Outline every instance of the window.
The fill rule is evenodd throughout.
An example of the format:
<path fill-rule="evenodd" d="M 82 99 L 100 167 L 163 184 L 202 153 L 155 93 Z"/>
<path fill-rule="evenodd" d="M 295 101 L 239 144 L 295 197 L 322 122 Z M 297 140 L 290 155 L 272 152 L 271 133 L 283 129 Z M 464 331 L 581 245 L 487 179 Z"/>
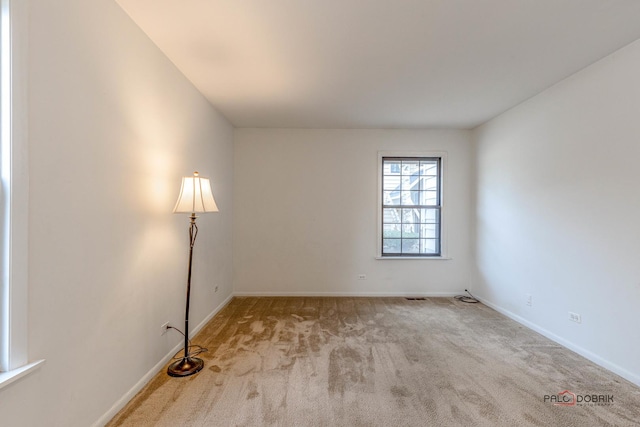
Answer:
<path fill-rule="evenodd" d="M 424 153 L 420 155 L 396 153 L 379 153 L 379 206 L 380 210 L 378 239 L 379 243 L 378 255 L 383 258 L 403 257 L 408 258 L 422 257 L 443 258 L 442 207 L 442 190 L 444 153 Z"/>
<path fill-rule="evenodd" d="M 27 57 L 26 40 L 28 16 L 27 11 L 27 2 L 20 0 L 0 0 L 1 15 L 0 24 L 0 172 L 1 179 L 0 192 L 0 293 L 0 388 L 12 383 L 41 365 L 43 361 L 28 363 L 27 350 L 27 283 L 28 181 L 26 139 L 27 95 L 26 84 L 27 74 Z"/>
<path fill-rule="evenodd" d="M 9 370 L 10 362 L 9 352 L 10 332 L 10 287 L 9 281 L 10 271 L 9 259 L 10 249 L 10 161 L 11 120 L 10 113 L 11 109 L 10 61 L 9 2 L 2 0 L 0 4 L 1 9 L 0 28 L 0 176 L 1 180 L 0 187 L 0 268 L 1 272 L 0 289 L 0 372 Z"/>

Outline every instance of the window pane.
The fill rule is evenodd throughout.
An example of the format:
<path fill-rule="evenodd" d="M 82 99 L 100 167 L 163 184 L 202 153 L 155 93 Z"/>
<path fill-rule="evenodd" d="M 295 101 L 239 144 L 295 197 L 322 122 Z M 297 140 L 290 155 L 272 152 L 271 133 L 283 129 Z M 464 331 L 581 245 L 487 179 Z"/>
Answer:
<path fill-rule="evenodd" d="M 433 239 L 437 238 L 439 234 L 439 229 L 438 231 L 439 225 L 437 224 L 421 224 L 420 227 L 420 237 L 423 238 Z"/>
<path fill-rule="evenodd" d="M 437 164 L 437 160 L 430 160 L 428 161 L 421 161 L 420 164 L 420 175 L 431 175 L 433 176 L 438 175 Z"/>
<path fill-rule="evenodd" d="M 401 178 L 401 186 L 402 190 L 408 191 L 409 190 L 419 190 L 419 176 L 417 175 L 403 175 Z"/>
<path fill-rule="evenodd" d="M 402 211 L 402 222 L 405 223 L 420 223 L 420 209 L 412 208 L 403 208 Z"/>
<path fill-rule="evenodd" d="M 420 222 L 425 223 L 439 223 L 439 209 L 423 208 L 424 209 L 420 209 Z"/>
<path fill-rule="evenodd" d="M 401 180 L 401 176 L 385 176 L 387 175 L 383 176 L 383 190 L 394 190 L 399 189 Z"/>
<path fill-rule="evenodd" d="M 418 204 L 425 205 L 437 205 L 438 203 L 437 195 L 437 191 L 421 191 L 423 192 L 419 192 Z"/>
<path fill-rule="evenodd" d="M 386 224 L 399 224 L 401 221 L 401 217 L 402 209 L 398 208 L 386 208 L 384 209 L 383 210 L 383 223 Z"/>
<path fill-rule="evenodd" d="M 402 224 L 402 237 L 403 239 L 410 238 L 419 238 L 420 236 L 420 225 L 418 224 Z"/>
<path fill-rule="evenodd" d="M 395 161 L 385 160 L 383 166 L 383 174 L 388 175 L 399 175 L 401 171 L 401 161 Z"/>
<path fill-rule="evenodd" d="M 384 224 L 383 227 L 383 238 L 400 238 L 401 236 L 401 228 L 400 224 Z"/>
<path fill-rule="evenodd" d="M 416 191 L 402 191 L 401 198 L 401 205 L 408 206 L 410 206 L 420 204 L 420 193 L 422 192 Z"/>
<path fill-rule="evenodd" d="M 422 254 L 437 254 L 439 251 L 439 240 L 437 239 L 421 239 L 420 244 L 421 248 L 420 249 Z"/>
<path fill-rule="evenodd" d="M 383 245 L 382 252 L 386 254 L 392 253 L 396 253 L 397 254 L 401 252 L 401 240 L 399 239 L 383 239 Z"/>
<path fill-rule="evenodd" d="M 403 239 L 402 242 L 402 253 L 405 254 L 409 254 L 413 253 L 418 254 L 420 253 L 419 240 L 420 239 Z"/>
<path fill-rule="evenodd" d="M 400 191 L 385 191 L 387 190 L 383 191 L 383 204 L 386 205 L 400 205 L 401 199 L 401 195 Z"/>
<path fill-rule="evenodd" d="M 439 223 L 439 209 L 435 208 L 402 208 L 402 222 L 411 223 Z"/>
<path fill-rule="evenodd" d="M 420 190 L 427 190 L 436 191 L 438 188 L 438 181 L 437 177 L 429 176 L 423 176 L 421 177 L 420 178 Z"/>
<path fill-rule="evenodd" d="M 403 160 L 402 163 L 402 175 L 412 175 L 419 174 L 420 166 L 420 162 L 418 161 L 411 161 Z"/>

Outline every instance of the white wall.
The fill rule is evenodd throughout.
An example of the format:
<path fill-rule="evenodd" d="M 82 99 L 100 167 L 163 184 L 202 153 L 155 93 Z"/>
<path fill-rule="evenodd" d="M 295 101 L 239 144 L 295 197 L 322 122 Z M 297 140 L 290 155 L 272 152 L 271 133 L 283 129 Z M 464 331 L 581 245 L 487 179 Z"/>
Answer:
<path fill-rule="evenodd" d="M 160 336 L 160 327 L 166 320 L 180 327 L 183 321 L 188 243 L 188 217 L 171 213 L 182 177 L 195 169 L 212 178 L 213 191 L 221 212 L 199 218 L 200 233 L 196 247 L 192 296 L 192 326 L 201 322 L 231 293 L 232 127 L 223 119 L 112 0 L 31 0 L 29 29 L 29 123 L 30 186 L 29 195 L 29 359 L 46 359 L 46 364 L 35 373 L 0 390 L 0 424 L 4 426 L 87 426 L 97 421 L 180 341 L 176 332 Z"/>
<path fill-rule="evenodd" d="M 540 95 L 492 120 L 475 131 L 477 147 L 477 254 L 479 277 L 476 293 L 491 304 L 638 384 L 640 380 L 640 315 L 637 304 L 640 299 L 640 225 L 640 194 L 638 190 L 640 179 L 640 84 L 640 42 L 635 42 L 556 85 Z M 568 321 L 568 311 L 581 314 L 582 324 Z M 526 293 L 532 294 L 532 307 L 525 306 Z"/>
<path fill-rule="evenodd" d="M 459 292 L 468 286 L 472 269 L 470 225 L 471 217 L 470 179 L 471 151 L 470 131 L 423 130 L 325 130 L 237 129 L 234 135 L 235 160 L 234 173 L 234 289 L 237 293 L 260 294 L 355 294 L 359 295 L 448 294 Z M 377 151 L 448 151 L 448 167 L 445 198 L 449 212 L 449 254 L 453 260 L 376 260 L 377 182 Z M 360 273 L 368 275 L 366 280 L 357 280 Z"/>

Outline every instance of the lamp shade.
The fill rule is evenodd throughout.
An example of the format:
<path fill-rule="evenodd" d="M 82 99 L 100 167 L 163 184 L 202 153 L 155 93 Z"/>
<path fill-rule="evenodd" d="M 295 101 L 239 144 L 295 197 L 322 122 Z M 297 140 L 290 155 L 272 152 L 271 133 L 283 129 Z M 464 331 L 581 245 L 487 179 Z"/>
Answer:
<path fill-rule="evenodd" d="M 195 213 L 218 212 L 218 208 L 213 196 L 209 179 L 199 176 L 198 172 L 194 172 L 194 175 L 190 177 L 183 177 L 179 196 L 173 211 L 175 213 Z"/>

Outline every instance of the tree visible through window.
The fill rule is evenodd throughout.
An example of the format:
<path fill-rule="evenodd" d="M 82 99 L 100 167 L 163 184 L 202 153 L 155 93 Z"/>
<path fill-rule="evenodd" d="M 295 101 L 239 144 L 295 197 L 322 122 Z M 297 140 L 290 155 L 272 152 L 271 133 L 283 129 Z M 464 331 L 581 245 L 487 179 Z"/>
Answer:
<path fill-rule="evenodd" d="M 441 256 L 441 251 L 441 189 L 441 157 L 382 157 L 382 256 Z"/>

